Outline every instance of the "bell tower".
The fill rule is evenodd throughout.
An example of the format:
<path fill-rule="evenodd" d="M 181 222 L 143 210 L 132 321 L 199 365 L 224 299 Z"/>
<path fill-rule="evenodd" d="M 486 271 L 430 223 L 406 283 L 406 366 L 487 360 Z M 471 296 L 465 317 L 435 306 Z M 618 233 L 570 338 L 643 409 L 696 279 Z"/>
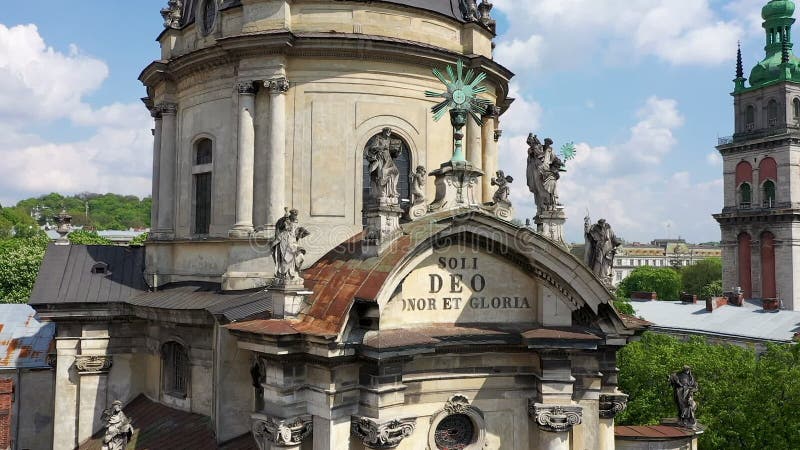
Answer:
<path fill-rule="evenodd" d="M 717 148 L 724 160 L 724 206 L 721 213 L 714 216 L 721 226 L 723 249 L 723 286 L 726 291 L 741 289 L 745 297 L 751 299 L 778 299 L 785 309 L 800 310 L 800 276 L 795 275 L 794 265 L 800 265 L 800 174 L 795 167 L 800 161 L 800 60 L 792 52 L 791 34 L 795 4 L 790 0 L 771 0 L 761 9 L 766 39 L 765 57 L 752 68 L 749 79 L 744 77 L 741 49 L 737 52 L 736 76 L 732 95 L 734 99 L 735 124 L 733 136 L 719 139 Z"/>

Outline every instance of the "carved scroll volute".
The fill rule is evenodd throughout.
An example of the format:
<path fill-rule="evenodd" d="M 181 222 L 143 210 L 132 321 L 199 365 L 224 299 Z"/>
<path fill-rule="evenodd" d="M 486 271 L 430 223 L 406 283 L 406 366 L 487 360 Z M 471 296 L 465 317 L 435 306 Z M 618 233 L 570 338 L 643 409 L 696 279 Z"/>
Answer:
<path fill-rule="evenodd" d="M 575 425 L 582 423 L 582 407 L 575 405 L 549 405 L 537 403 L 533 400 L 529 400 L 529 415 L 530 419 L 537 423 L 541 430 L 551 432 L 569 432 Z"/>
<path fill-rule="evenodd" d="M 258 446 L 262 450 L 271 449 L 275 447 L 292 447 L 302 444 L 305 439 L 312 435 L 313 427 L 312 416 L 306 415 L 283 419 L 258 414 L 252 417 L 252 426 L 251 430 Z"/>
<path fill-rule="evenodd" d="M 82 355 L 83 356 L 77 356 L 75 360 L 75 366 L 79 374 L 90 374 L 105 373 L 109 372 L 112 365 L 112 356 L 96 356 L 90 355 L 86 356 Z"/>
<path fill-rule="evenodd" d="M 605 419 L 613 419 L 618 414 L 625 410 L 627 406 L 628 395 L 620 393 L 621 394 L 601 394 L 599 401 L 599 417 Z"/>
<path fill-rule="evenodd" d="M 371 449 L 393 449 L 400 445 L 402 440 L 412 435 L 416 427 L 416 419 L 412 418 L 397 419 L 384 422 L 379 422 L 374 419 L 357 416 L 353 416 L 351 423 L 351 434 L 360 440 L 367 447 Z"/>

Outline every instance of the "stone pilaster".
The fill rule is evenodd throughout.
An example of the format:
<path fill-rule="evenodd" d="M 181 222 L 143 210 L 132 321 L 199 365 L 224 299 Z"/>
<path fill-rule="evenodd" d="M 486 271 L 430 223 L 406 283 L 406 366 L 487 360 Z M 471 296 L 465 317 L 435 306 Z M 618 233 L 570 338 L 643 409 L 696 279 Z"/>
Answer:
<path fill-rule="evenodd" d="M 539 449 L 546 450 L 567 450 L 570 448 L 569 433 L 575 425 L 581 424 L 582 418 L 582 407 L 575 405 L 556 405 L 536 403 L 532 398 L 529 402 L 528 414 L 531 420 L 537 425 L 539 432 Z"/>
<path fill-rule="evenodd" d="M 403 439 L 409 437 L 414 433 L 416 425 L 416 419 L 412 418 L 396 419 L 385 421 L 379 421 L 375 419 L 357 416 L 353 416 L 351 424 L 351 433 L 364 444 L 367 448 L 374 449 L 393 449 L 399 446 Z"/>
<path fill-rule="evenodd" d="M 229 232 L 229 236 L 237 238 L 249 237 L 253 230 L 253 196 L 255 149 L 255 129 L 254 125 L 256 85 L 251 81 L 238 83 L 237 90 L 239 95 L 238 140 L 237 183 L 235 217 L 235 224 Z"/>
<path fill-rule="evenodd" d="M 155 229 L 157 223 L 157 219 L 160 175 L 161 151 L 161 141 L 163 122 L 160 110 L 156 108 L 152 108 L 151 113 L 154 120 L 153 137 L 154 137 L 153 154 L 153 159 L 152 163 L 153 167 L 152 179 L 151 210 L 151 228 Z"/>
<path fill-rule="evenodd" d="M 260 414 L 254 414 L 251 416 L 252 426 L 252 434 L 260 450 L 270 450 L 276 448 L 298 450 L 303 443 L 313 434 L 313 427 L 312 416 L 306 415 L 289 418 L 282 418 Z"/>
<path fill-rule="evenodd" d="M 54 431 L 53 450 L 73 450 L 78 446 L 77 434 L 77 423 L 76 416 L 78 400 L 78 383 L 74 382 L 76 370 L 74 364 L 80 343 L 79 339 L 69 339 L 61 338 L 56 341 L 57 354 L 56 359 L 54 413 L 53 420 Z"/>
<path fill-rule="evenodd" d="M 494 174 L 498 169 L 498 139 L 495 139 L 497 118 L 499 114 L 499 108 L 492 106 L 487 111 L 482 130 L 482 148 L 483 148 L 481 169 L 487 174 Z M 487 176 L 482 179 L 482 198 L 486 201 L 492 198 L 494 188 L 491 184 L 491 177 Z"/>
<path fill-rule="evenodd" d="M 466 159 L 476 168 L 482 168 L 485 173 L 493 174 L 495 172 L 486 172 L 483 166 L 483 134 L 482 125 L 471 119 L 467 121 L 466 130 Z M 484 196 L 482 188 L 475 189 L 475 197 L 478 202 L 489 201 L 492 195 Z"/>
<path fill-rule="evenodd" d="M 286 126 L 286 94 L 289 88 L 289 83 L 284 77 L 263 82 L 264 87 L 268 90 L 270 98 L 270 118 L 268 164 L 268 180 L 269 186 L 267 210 L 267 225 L 272 226 L 284 214 L 283 209 L 286 204 L 285 194 Z"/>
<path fill-rule="evenodd" d="M 158 187 L 158 203 L 157 220 L 152 237 L 158 239 L 171 239 L 175 232 L 175 207 L 176 203 L 175 194 L 177 153 L 176 154 L 177 140 L 177 103 L 162 103 L 157 106 L 162 118 L 162 129 L 160 141 L 160 161 Z"/>
<path fill-rule="evenodd" d="M 78 442 L 82 442 L 91 437 L 97 430 L 96 426 L 101 424 L 101 415 L 108 402 L 108 374 L 112 366 L 112 360 L 111 356 L 102 355 L 98 356 L 93 355 L 87 356 L 81 355 L 76 357 L 74 365 L 79 375 L 78 420 Z"/>

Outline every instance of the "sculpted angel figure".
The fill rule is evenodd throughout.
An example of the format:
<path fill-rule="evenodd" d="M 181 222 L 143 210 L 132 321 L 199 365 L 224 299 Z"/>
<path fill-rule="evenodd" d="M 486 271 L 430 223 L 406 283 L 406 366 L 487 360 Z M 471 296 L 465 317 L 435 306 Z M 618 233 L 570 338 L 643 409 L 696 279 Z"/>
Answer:
<path fill-rule="evenodd" d="M 277 279 L 285 281 L 303 281 L 299 274 L 302 269 L 306 250 L 299 246 L 299 241 L 311 234 L 304 228 L 299 226 L 298 219 L 298 211 L 295 209 L 286 212 L 286 215 L 277 221 L 275 238 L 272 243 L 272 250 L 273 260 L 275 264 L 275 275 Z"/>
<path fill-rule="evenodd" d="M 103 439 L 103 450 L 125 450 L 133 433 L 133 429 L 129 420 L 122 410 L 122 402 L 118 400 L 113 402 L 111 408 L 104 410 L 101 416 L 106 425 L 106 430 Z"/>
<path fill-rule="evenodd" d="M 425 203 L 425 189 L 427 177 L 427 172 L 425 167 L 420 164 L 410 176 L 411 194 L 411 204 L 414 205 Z"/>
<path fill-rule="evenodd" d="M 495 204 L 502 203 L 510 203 L 509 199 L 510 191 L 510 185 L 513 181 L 513 177 L 505 175 L 504 171 L 500 170 L 496 172 L 496 177 L 491 179 L 491 185 L 498 187 L 493 196 L 493 201 Z"/>
<path fill-rule="evenodd" d="M 369 169 L 373 198 L 376 199 L 384 198 L 397 199 L 399 195 L 397 188 L 399 176 L 399 170 L 396 165 L 394 159 L 398 157 L 402 149 L 400 140 L 391 138 L 391 129 L 387 127 L 383 129 L 381 133 L 373 138 L 368 145 L 365 156 L 369 163 Z"/>

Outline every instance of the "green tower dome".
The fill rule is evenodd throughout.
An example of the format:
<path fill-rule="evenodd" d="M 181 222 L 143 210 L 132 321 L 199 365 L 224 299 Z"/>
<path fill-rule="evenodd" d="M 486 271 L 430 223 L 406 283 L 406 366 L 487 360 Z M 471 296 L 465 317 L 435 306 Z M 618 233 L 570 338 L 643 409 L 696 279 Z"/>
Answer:
<path fill-rule="evenodd" d="M 749 80 L 751 88 L 756 88 L 777 82 L 783 81 L 800 82 L 800 60 L 792 53 L 791 30 L 795 20 L 793 16 L 796 7 L 792 0 L 770 0 L 762 9 L 763 25 L 766 35 L 765 58 L 752 68 Z M 742 78 L 736 88 L 745 89 Z"/>
<path fill-rule="evenodd" d="M 794 2 L 790 0 L 772 0 L 762 8 L 762 19 L 767 20 L 785 18 L 792 18 L 795 8 Z"/>

